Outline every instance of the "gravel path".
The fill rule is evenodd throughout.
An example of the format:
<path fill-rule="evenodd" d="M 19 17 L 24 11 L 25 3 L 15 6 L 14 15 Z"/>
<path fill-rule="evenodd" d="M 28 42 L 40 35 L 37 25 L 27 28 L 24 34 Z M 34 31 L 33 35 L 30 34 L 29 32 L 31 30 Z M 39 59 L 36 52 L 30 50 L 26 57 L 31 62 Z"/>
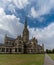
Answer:
<path fill-rule="evenodd" d="M 54 65 L 54 61 L 50 58 L 50 55 L 49 57 L 46 53 L 45 55 L 44 64 L 42 65 Z"/>

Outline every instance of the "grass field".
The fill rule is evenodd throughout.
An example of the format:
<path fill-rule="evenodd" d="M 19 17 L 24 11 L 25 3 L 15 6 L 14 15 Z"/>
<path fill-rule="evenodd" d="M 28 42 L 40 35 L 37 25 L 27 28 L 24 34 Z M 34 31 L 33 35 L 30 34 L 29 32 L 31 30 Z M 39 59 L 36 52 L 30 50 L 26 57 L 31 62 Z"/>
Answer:
<path fill-rule="evenodd" d="M 0 54 L 0 65 L 43 65 L 44 59 L 44 54 Z"/>
<path fill-rule="evenodd" d="M 49 55 L 54 61 L 54 54 L 49 54 Z"/>

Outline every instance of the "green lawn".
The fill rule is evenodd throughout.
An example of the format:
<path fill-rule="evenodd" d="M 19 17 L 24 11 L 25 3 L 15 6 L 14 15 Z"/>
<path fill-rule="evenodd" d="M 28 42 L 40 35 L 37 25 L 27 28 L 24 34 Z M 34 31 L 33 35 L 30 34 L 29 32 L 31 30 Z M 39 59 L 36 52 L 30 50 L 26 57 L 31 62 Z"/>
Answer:
<path fill-rule="evenodd" d="M 0 54 L 0 65 L 43 65 L 44 59 L 44 54 Z"/>
<path fill-rule="evenodd" d="M 54 54 L 49 54 L 49 55 L 54 61 Z"/>

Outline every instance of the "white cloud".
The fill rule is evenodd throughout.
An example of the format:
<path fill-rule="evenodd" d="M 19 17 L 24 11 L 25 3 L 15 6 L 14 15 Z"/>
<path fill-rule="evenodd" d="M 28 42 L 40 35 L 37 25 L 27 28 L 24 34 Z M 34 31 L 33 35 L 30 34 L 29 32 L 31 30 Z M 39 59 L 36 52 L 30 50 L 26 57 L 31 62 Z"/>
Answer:
<path fill-rule="evenodd" d="M 51 24 L 44 28 L 45 29 L 33 28 L 29 28 L 30 31 L 33 31 L 31 32 L 30 33 L 30 38 L 35 37 L 39 40 L 40 44 L 43 43 L 45 44 L 45 48 L 51 49 L 54 48 L 54 23 L 51 23 Z"/>
<path fill-rule="evenodd" d="M 13 0 L 1 0 L 4 2 L 11 2 Z"/>
<path fill-rule="evenodd" d="M 27 4 L 29 4 L 28 0 L 12 0 L 13 2 L 16 6 L 17 7 L 20 9 L 24 8 Z"/>
<path fill-rule="evenodd" d="M 0 17 L 4 16 L 5 14 L 4 10 L 2 9 L 4 8 L 0 8 Z"/>
<path fill-rule="evenodd" d="M 5 9 L 8 5 L 9 7 L 9 3 L 10 4 L 12 0 L 1 0 L 0 3 L 0 7 L 4 8 Z"/>
<path fill-rule="evenodd" d="M 46 14 L 50 14 L 51 10 L 54 9 L 54 0 L 37 0 L 36 3 L 37 4 L 33 4 L 35 5 L 31 7 L 31 11 L 29 12 L 29 16 L 33 16 L 31 17 L 36 18 Z M 32 2 L 31 3 L 32 5 Z M 34 9 L 34 7 L 35 7 L 35 8 Z"/>
<path fill-rule="evenodd" d="M 0 8 L 0 10 L 2 13 L 1 14 L 2 16 L 0 18 L 0 37 L 1 35 L 0 39 L 6 34 L 14 37 L 21 34 L 23 29 L 23 25 L 24 24 L 20 23 L 20 18 L 15 17 L 17 16 L 11 15 L 6 15 L 4 11 L 4 9 Z"/>
<path fill-rule="evenodd" d="M 51 9 L 54 9 L 54 0 L 45 0 L 45 1 L 44 0 L 2 0 L 2 1 L 0 1 L 0 7 L 2 7 L 6 9 L 7 6 L 9 10 L 14 13 L 17 13 L 15 12 L 15 7 L 19 9 L 24 9 L 26 13 L 26 10 L 27 10 L 29 16 L 32 16 L 33 18 L 40 17 L 41 15 L 49 14 L 51 10 Z M 27 7 L 29 7 L 27 8 Z M 25 10 L 25 9 L 27 9 Z M 31 9 L 31 10 L 30 10 Z"/>
<path fill-rule="evenodd" d="M 38 18 L 36 19 L 40 22 L 44 22 L 45 21 L 44 17 L 40 17 L 40 13 L 39 15 L 38 10 L 37 12 L 33 6 L 31 9 L 31 14 L 27 16 L 30 16 L 34 18 Z"/>
<path fill-rule="evenodd" d="M 31 16 L 34 18 L 38 17 L 38 14 L 34 7 L 32 7 L 31 10 Z"/>
<path fill-rule="evenodd" d="M 8 6 L 8 10 L 12 12 L 10 13 L 16 13 L 15 8 L 16 7 L 12 4 L 11 4 Z"/>
<path fill-rule="evenodd" d="M 5 8 L 10 6 L 10 4 L 12 8 L 13 6 L 18 8 L 21 9 L 22 9 L 28 5 L 29 3 L 29 1 L 27 0 L 1 0 L 0 3 L 0 7 Z M 15 5 L 13 5 L 13 4 L 14 4 Z"/>

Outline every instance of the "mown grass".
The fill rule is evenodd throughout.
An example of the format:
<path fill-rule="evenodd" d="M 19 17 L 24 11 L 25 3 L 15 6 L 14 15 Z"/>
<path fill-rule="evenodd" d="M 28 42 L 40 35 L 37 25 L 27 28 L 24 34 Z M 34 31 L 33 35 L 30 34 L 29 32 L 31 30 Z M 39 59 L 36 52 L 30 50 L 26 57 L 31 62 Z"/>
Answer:
<path fill-rule="evenodd" d="M 0 54 L 0 65 L 43 65 L 44 59 L 44 54 Z"/>
<path fill-rule="evenodd" d="M 54 54 L 49 54 L 49 55 L 54 61 Z"/>

